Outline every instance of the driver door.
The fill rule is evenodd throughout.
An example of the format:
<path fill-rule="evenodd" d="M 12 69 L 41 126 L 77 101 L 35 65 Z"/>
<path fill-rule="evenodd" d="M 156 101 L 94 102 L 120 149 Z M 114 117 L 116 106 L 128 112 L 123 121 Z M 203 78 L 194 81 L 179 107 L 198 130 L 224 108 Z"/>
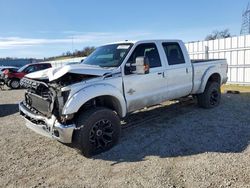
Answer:
<path fill-rule="evenodd" d="M 143 44 L 140 44 L 137 46 L 127 62 L 127 65 L 135 63 L 136 57 L 144 57 L 148 58 L 149 62 L 150 69 L 148 74 L 139 74 L 133 73 L 129 70 L 128 66 L 125 66 L 125 76 L 123 77 L 124 87 L 124 94 L 127 102 L 128 112 L 131 112 L 142 108 L 160 103 L 166 99 L 167 95 L 166 80 L 164 74 L 164 67 L 161 61 L 157 47 L 155 43 L 147 43 Z"/>

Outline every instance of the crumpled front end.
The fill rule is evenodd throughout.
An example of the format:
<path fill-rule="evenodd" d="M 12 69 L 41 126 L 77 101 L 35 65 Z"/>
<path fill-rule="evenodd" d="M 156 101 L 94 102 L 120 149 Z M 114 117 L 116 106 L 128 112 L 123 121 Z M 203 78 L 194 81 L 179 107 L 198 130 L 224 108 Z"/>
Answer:
<path fill-rule="evenodd" d="M 105 74 L 111 71 L 97 67 L 87 66 L 77 65 L 79 66 L 67 66 L 60 68 L 53 68 L 29 74 L 24 78 L 20 81 L 20 86 L 28 90 L 25 93 L 25 100 L 20 103 L 19 107 L 21 116 L 25 118 L 27 127 L 28 127 L 40 134 L 45 136 L 54 138 L 62 142 L 67 143 L 72 143 L 72 138 L 73 132 L 75 128 L 74 119 L 75 114 L 64 114 L 62 113 L 64 106 L 69 98 L 76 92 L 84 86 L 81 84 L 85 84 L 89 80 L 102 79 L 101 77 Z"/>
<path fill-rule="evenodd" d="M 62 122 L 60 118 L 59 100 L 58 91 L 52 87 L 43 82 L 25 78 L 21 80 L 21 86 L 27 89 L 25 93 L 25 100 L 19 104 L 20 115 L 26 120 L 26 126 L 31 129 L 40 134 L 60 141 L 64 143 L 72 143 L 72 138 L 73 132 L 75 128 L 75 124 L 72 122 Z M 60 97 L 63 98 L 63 96 Z"/>
<path fill-rule="evenodd" d="M 26 126 L 37 133 L 44 136 L 52 138 L 64 143 L 71 143 L 72 141 L 73 132 L 75 128 L 75 124 L 66 125 L 62 124 L 57 121 L 55 116 L 51 116 L 50 118 L 40 115 L 32 111 L 31 110 L 31 109 L 26 106 L 25 102 L 21 102 L 19 105 L 20 115 L 24 118 L 26 122 Z"/>

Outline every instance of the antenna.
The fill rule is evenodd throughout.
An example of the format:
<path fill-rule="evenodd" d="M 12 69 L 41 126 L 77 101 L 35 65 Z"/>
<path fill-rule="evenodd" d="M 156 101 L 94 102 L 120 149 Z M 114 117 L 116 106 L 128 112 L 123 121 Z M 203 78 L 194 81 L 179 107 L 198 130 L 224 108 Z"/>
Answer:
<path fill-rule="evenodd" d="M 241 30 L 240 34 L 243 35 L 245 35 L 250 34 L 250 5 L 249 1 L 247 7 L 246 11 L 243 12 L 242 17 L 242 23 Z"/>
<path fill-rule="evenodd" d="M 73 52 L 74 48 L 73 50 L 74 47 L 74 36 L 72 34 L 72 54 L 74 51 Z"/>

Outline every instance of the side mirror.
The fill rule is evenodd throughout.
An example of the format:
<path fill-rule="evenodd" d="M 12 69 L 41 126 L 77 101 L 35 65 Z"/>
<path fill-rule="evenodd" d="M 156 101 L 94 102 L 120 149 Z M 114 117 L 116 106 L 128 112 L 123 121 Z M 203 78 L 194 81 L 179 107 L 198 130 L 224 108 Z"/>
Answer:
<path fill-rule="evenodd" d="M 143 57 L 137 57 L 136 60 L 136 62 L 134 66 L 135 66 L 135 70 L 134 73 L 139 74 L 148 74 L 149 72 L 149 63 L 147 58 Z"/>

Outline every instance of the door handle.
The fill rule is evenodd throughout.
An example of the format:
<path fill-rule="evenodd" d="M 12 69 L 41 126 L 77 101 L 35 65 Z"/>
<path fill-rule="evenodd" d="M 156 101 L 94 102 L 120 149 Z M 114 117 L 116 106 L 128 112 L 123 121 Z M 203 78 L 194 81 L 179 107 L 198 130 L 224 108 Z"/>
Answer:
<path fill-rule="evenodd" d="M 165 76 L 164 72 L 159 72 L 156 74 L 161 75 L 163 76 L 161 77 L 165 77 Z"/>

